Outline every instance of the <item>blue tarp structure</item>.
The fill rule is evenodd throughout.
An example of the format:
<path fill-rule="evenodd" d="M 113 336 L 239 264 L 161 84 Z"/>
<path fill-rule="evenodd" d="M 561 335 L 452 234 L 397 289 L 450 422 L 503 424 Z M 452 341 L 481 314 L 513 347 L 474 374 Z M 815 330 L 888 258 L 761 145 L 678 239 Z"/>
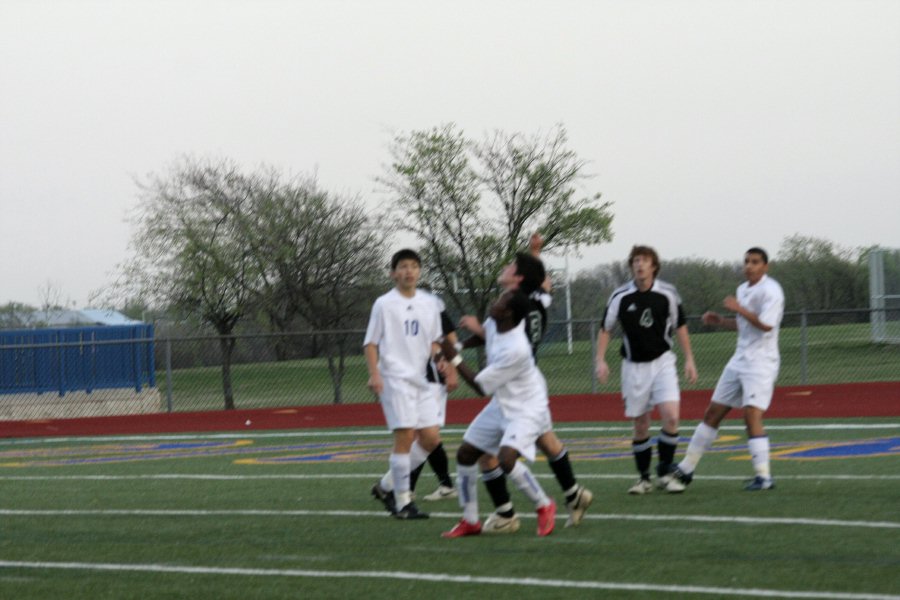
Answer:
<path fill-rule="evenodd" d="M 143 387 L 155 387 L 153 325 L 140 323 L 129 325 L 99 326 L 0 331 L 0 394 L 57 392 L 60 396 L 72 391 L 90 392 L 95 389 L 132 388 L 139 393 Z"/>

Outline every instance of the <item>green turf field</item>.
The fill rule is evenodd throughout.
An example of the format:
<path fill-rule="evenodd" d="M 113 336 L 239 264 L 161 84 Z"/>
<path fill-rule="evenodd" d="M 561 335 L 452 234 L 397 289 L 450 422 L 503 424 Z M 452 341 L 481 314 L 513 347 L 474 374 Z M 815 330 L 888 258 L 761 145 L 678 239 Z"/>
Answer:
<path fill-rule="evenodd" d="M 558 431 L 569 447 L 579 479 L 596 493 L 594 503 L 580 528 L 563 529 L 565 511 L 561 509 L 557 529 L 548 539 L 535 537 L 533 513 L 522 495 L 512 491 L 524 525 L 517 534 L 446 540 L 439 538 L 459 517 L 455 500 L 419 504 L 433 512 L 429 521 L 394 521 L 369 495 L 369 488 L 386 466 L 389 439 L 382 428 L 255 433 L 17 440 L 0 440 L 0 598 L 378 598 L 614 598 L 705 597 L 900 598 L 900 422 L 896 419 L 846 419 L 830 421 L 770 421 L 777 490 L 745 493 L 741 482 L 751 471 L 738 421 L 730 421 L 685 494 L 631 497 L 624 493 L 634 478 L 627 424 L 561 424 Z M 534 466 L 546 489 L 560 501 L 559 489 L 545 462 Z M 452 450 L 459 444 L 461 428 L 447 429 L 444 442 Z M 419 492 L 431 492 L 435 482 L 426 472 Z M 490 511 L 488 498 L 482 497 L 482 514 Z M 694 424 L 681 429 L 688 436 Z"/>

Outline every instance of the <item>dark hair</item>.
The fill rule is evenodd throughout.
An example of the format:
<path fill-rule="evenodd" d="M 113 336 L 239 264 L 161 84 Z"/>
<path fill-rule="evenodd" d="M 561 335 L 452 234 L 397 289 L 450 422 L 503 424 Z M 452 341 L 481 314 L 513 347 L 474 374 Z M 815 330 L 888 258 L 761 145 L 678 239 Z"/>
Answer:
<path fill-rule="evenodd" d="M 530 301 L 527 294 L 523 292 L 521 289 L 511 292 L 507 307 L 511 312 L 514 325 L 518 325 L 528 314 L 531 309 Z"/>
<path fill-rule="evenodd" d="M 764 264 L 768 264 L 768 255 L 765 250 L 759 247 L 753 247 L 748 249 L 745 254 L 755 254 L 760 255 L 764 263 Z"/>
<path fill-rule="evenodd" d="M 516 254 L 515 265 L 516 263 L 516 274 L 524 277 L 519 285 L 519 289 L 527 296 L 539 289 L 542 285 L 546 277 L 546 271 L 541 260 L 529 254 L 520 252 Z"/>
<path fill-rule="evenodd" d="M 421 259 L 418 253 L 410 249 L 406 248 L 398 251 L 394 254 L 391 260 L 391 271 L 395 270 L 399 262 L 406 259 L 413 260 L 421 267 Z"/>
<path fill-rule="evenodd" d="M 629 268 L 631 267 L 635 257 L 640 256 L 644 256 L 650 259 L 654 269 L 654 277 L 656 277 L 660 270 L 660 261 L 657 252 L 652 247 L 640 245 L 634 245 L 631 250 L 628 259 Z"/>

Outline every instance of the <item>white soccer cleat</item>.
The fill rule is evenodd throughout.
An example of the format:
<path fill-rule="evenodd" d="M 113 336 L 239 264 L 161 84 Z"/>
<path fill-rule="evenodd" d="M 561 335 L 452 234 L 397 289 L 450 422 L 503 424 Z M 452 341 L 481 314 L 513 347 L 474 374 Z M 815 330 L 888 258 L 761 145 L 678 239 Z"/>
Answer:
<path fill-rule="evenodd" d="M 632 486 L 628 489 L 628 493 L 632 495 L 642 495 L 650 493 L 653 491 L 653 485 L 650 480 L 641 478 Z"/>
<path fill-rule="evenodd" d="M 515 533 L 520 527 L 521 523 L 518 515 L 516 513 L 511 517 L 503 517 L 495 512 L 488 517 L 483 525 L 482 532 L 488 534 L 508 534 Z"/>
<path fill-rule="evenodd" d="M 423 497 L 424 501 L 437 501 L 447 499 L 458 498 L 458 493 L 457 488 L 440 485 L 435 491 Z"/>
<path fill-rule="evenodd" d="M 584 514 L 592 502 L 593 498 L 592 492 L 580 484 L 575 497 L 571 502 L 567 502 L 566 507 L 569 514 L 564 527 L 571 527 L 579 525 L 583 518 Z"/>
<path fill-rule="evenodd" d="M 678 467 L 669 474 L 669 479 L 665 488 L 668 493 L 680 493 L 684 492 L 688 484 L 690 484 L 693 478 L 693 474 L 684 473 Z"/>

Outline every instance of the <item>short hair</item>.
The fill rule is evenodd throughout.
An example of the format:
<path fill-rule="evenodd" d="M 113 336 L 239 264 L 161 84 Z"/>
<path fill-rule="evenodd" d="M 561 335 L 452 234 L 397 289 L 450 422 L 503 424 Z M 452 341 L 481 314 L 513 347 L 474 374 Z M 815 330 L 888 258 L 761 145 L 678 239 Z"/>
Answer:
<path fill-rule="evenodd" d="M 760 255 L 762 259 L 764 264 L 768 264 L 768 255 L 766 251 L 760 247 L 752 247 L 746 251 L 745 254 L 755 254 Z"/>
<path fill-rule="evenodd" d="M 422 262 L 418 253 L 411 249 L 405 248 L 398 251 L 392 256 L 391 263 L 391 271 L 394 271 L 401 260 L 413 260 L 421 267 Z"/>
<path fill-rule="evenodd" d="M 657 252 L 651 246 L 638 245 L 634 245 L 631 250 L 628 259 L 628 264 L 630 269 L 635 257 L 640 256 L 644 256 L 650 259 L 654 269 L 654 277 L 656 277 L 660 270 L 660 261 Z"/>
<path fill-rule="evenodd" d="M 526 295 L 533 293 L 542 286 L 546 277 L 546 271 L 542 261 L 530 254 L 519 252 L 516 256 L 515 262 L 516 266 L 516 274 L 523 277 L 519 287 Z"/>

